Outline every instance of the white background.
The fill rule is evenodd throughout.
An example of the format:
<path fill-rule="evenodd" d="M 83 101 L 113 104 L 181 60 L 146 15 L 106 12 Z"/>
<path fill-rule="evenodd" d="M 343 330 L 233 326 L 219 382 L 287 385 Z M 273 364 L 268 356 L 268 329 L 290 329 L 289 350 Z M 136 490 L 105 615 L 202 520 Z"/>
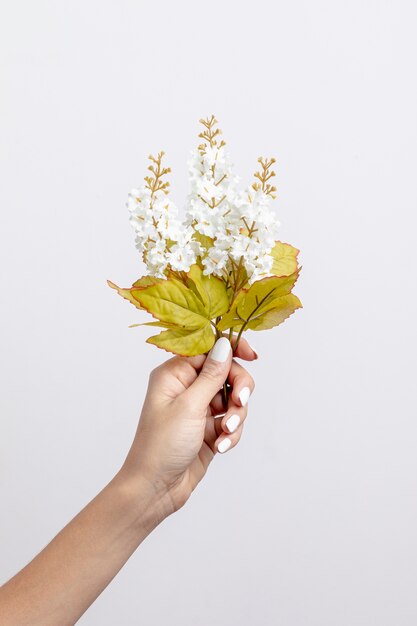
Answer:
<path fill-rule="evenodd" d="M 0 38 L 1 84 L 1 293 L 0 574 L 3 582 L 25 564 L 109 480 L 121 465 L 134 433 L 150 369 L 167 356 L 145 342 L 148 330 L 126 328 L 142 316 L 107 287 L 106 278 L 128 287 L 142 272 L 124 204 L 128 190 L 142 181 L 148 152 L 165 149 L 172 168 L 173 199 L 181 206 L 187 192 L 186 159 L 195 143 L 199 116 L 216 113 L 238 172 L 248 180 L 260 154 L 277 156 L 277 214 L 282 223 L 281 238 L 301 248 L 303 269 L 297 290 L 305 307 L 280 328 L 250 335 L 261 357 L 251 368 L 257 382 L 243 439 L 236 449 L 215 460 L 206 479 L 184 509 L 164 522 L 146 541 L 80 622 L 85 625 L 210 626 L 242 625 L 315 626 L 414 626 L 417 622 L 416 225 L 417 108 L 415 3 L 411 1 L 177 2 L 16 0 L 1 3 Z"/>

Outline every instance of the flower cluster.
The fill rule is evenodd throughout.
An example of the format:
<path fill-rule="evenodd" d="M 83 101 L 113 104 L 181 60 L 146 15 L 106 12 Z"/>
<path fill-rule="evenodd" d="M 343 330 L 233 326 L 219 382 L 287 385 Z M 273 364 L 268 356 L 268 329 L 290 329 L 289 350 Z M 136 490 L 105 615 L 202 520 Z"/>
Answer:
<path fill-rule="evenodd" d="M 193 240 L 193 230 L 183 226 L 178 218 L 178 210 L 174 203 L 167 197 L 169 182 L 163 182 L 163 177 L 170 172 L 170 168 L 163 168 L 161 163 L 164 153 L 160 152 L 157 157 L 149 156 L 151 163 L 148 168 L 152 174 L 145 177 L 145 184 L 129 193 L 127 205 L 130 213 L 130 222 L 135 231 L 136 248 L 141 252 L 149 274 L 163 279 L 168 268 L 176 271 L 188 271 L 190 267 L 196 261 L 196 254 L 199 250 L 198 242 Z"/>
<path fill-rule="evenodd" d="M 239 178 L 234 175 L 232 165 L 215 118 L 200 119 L 203 129 L 199 136 L 203 141 L 191 155 L 188 165 L 189 171 L 190 191 L 186 203 L 184 224 L 179 221 L 177 207 L 168 197 L 169 182 L 162 182 L 171 169 L 162 167 L 163 151 L 156 157 L 150 156 L 150 172 L 143 186 L 130 192 L 128 202 L 131 223 L 135 230 L 137 247 L 142 254 L 150 275 L 163 278 L 169 270 L 186 272 L 200 259 L 206 275 L 214 274 L 226 279 L 238 288 L 241 281 L 252 283 L 262 277 L 270 275 L 273 259 L 270 253 L 275 243 L 279 224 L 269 205 L 276 189 L 268 182 L 275 174 L 271 168 L 275 160 L 259 158 L 260 170 L 255 175 L 257 181 L 247 190 L 238 189 Z"/>

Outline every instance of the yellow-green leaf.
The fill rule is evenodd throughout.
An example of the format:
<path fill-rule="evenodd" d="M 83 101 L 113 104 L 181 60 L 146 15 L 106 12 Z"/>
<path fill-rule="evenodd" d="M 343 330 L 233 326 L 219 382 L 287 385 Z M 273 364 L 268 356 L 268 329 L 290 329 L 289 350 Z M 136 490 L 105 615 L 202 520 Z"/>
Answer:
<path fill-rule="evenodd" d="M 298 297 L 293 294 L 287 294 L 289 295 L 282 296 L 271 302 L 268 309 L 253 316 L 244 328 L 256 331 L 270 329 L 282 323 L 296 310 L 303 307 Z"/>
<path fill-rule="evenodd" d="M 155 321 L 153 322 L 141 323 L 137 323 L 129 325 L 129 328 L 133 328 L 143 326 L 147 326 L 167 328 L 184 328 L 173 323 L 165 322 Z"/>
<path fill-rule="evenodd" d="M 143 309 L 143 308 L 138 301 L 134 298 L 133 294 L 134 288 L 121 288 L 119 287 L 115 284 L 108 280 L 107 282 L 108 284 L 111 288 L 116 290 L 123 298 L 127 300 L 137 308 L 139 309 Z"/>
<path fill-rule="evenodd" d="M 229 306 L 229 301 L 225 283 L 219 278 L 213 275 L 207 276 L 203 274 L 203 270 L 198 264 L 194 264 L 188 273 L 189 278 L 194 282 L 205 308 L 208 318 L 212 319 L 221 315 L 226 312 Z"/>
<path fill-rule="evenodd" d="M 123 298 L 127 300 L 137 308 L 139 309 L 143 309 L 138 300 L 133 295 L 134 290 L 142 289 L 152 285 L 158 284 L 164 280 L 150 276 L 143 276 L 133 283 L 132 288 L 121 288 L 109 280 L 107 282 L 110 287 L 118 292 Z"/>
<path fill-rule="evenodd" d="M 193 239 L 197 241 L 206 249 L 208 249 L 213 246 L 214 239 L 197 231 L 194 231 L 193 235 Z"/>
<path fill-rule="evenodd" d="M 171 278 L 146 288 L 132 291 L 133 298 L 137 300 L 141 306 L 162 322 L 169 322 L 193 329 L 200 328 L 208 322 L 208 315 L 203 303 L 195 293 L 180 281 Z"/>
<path fill-rule="evenodd" d="M 213 345 L 215 340 L 215 336 L 209 321 L 201 328 L 196 329 L 192 331 L 182 328 L 165 330 L 158 334 L 147 339 L 148 343 L 153 344 L 167 351 L 184 356 L 194 356 L 199 354 L 203 354 L 209 351 Z"/>
<path fill-rule="evenodd" d="M 239 292 L 228 313 L 224 314 L 217 326 L 222 331 L 232 327 L 236 330 L 240 329 L 245 323 L 246 328 L 250 319 L 256 314 L 258 315 L 269 308 L 269 304 L 275 300 L 290 293 L 298 277 L 298 270 L 289 276 L 274 276 L 265 278 L 255 282 L 247 289 L 243 289 Z"/>
<path fill-rule="evenodd" d="M 148 287 L 152 285 L 158 284 L 164 280 L 166 279 L 157 278 L 153 276 L 151 276 L 145 275 L 133 283 L 132 288 L 144 288 Z"/>
<path fill-rule="evenodd" d="M 300 251 L 289 244 L 276 241 L 275 245 L 270 254 L 274 259 L 271 272 L 277 276 L 288 276 L 296 271 L 298 267 L 298 262 L 297 257 Z"/>

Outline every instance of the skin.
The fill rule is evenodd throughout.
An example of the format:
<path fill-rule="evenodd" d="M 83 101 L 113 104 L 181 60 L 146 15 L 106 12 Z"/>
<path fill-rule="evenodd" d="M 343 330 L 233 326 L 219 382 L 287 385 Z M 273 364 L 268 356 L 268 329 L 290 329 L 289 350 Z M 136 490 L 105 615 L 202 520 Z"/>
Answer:
<path fill-rule="evenodd" d="M 24 568 L 0 588 L 0 613 L 2 626 L 63 626 L 74 624 L 107 586 L 144 539 L 167 517 L 182 507 L 203 477 L 218 451 L 218 444 L 227 437 L 231 440 L 231 450 L 240 440 L 248 408 L 239 401 L 239 392 L 246 386 L 253 392 L 254 382 L 248 372 L 233 359 L 231 348 L 225 362 L 215 361 L 211 356 L 173 357 L 152 371 L 140 419 L 132 445 L 122 466 L 110 483 Z M 242 339 L 233 356 L 249 361 L 256 359 L 258 355 Z M 226 378 L 232 387 L 227 408 L 223 406 L 221 390 Z M 240 416 L 240 424 L 234 432 L 229 432 L 225 421 L 234 413 Z"/>

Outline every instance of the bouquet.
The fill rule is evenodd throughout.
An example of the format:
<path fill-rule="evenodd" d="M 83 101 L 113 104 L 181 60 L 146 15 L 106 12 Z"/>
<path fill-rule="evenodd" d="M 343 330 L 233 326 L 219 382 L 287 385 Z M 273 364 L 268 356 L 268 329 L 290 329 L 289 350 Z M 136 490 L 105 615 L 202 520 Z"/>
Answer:
<path fill-rule="evenodd" d="M 279 224 L 270 206 L 277 190 L 272 183 L 274 158 L 259 158 L 254 183 L 248 188 L 240 190 L 217 120 L 212 116 L 200 121 L 203 128 L 199 136 L 201 143 L 192 153 L 188 164 L 190 191 L 186 201 L 184 219 L 180 219 L 177 208 L 169 197 L 169 183 L 166 176 L 172 171 L 163 164 L 164 151 L 149 157 L 150 163 L 143 185 L 129 192 L 127 205 L 135 235 L 136 246 L 146 266 L 146 273 L 129 288 L 121 288 L 108 280 L 109 285 L 138 309 L 149 312 L 155 320 L 141 325 L 163 328 L 159 334 L 149 337 L 147 342 L 178 355 L 191 356 L 208 352 L 217 338 L 227 333 L 235 349 L 243 333 L 248 330 L 258 331 L 270 329 L 284 322 L 302 304 L 292 290 L 300 272 L 297 259 L 299 251 L 289 244 L 277 240 Z"/>

